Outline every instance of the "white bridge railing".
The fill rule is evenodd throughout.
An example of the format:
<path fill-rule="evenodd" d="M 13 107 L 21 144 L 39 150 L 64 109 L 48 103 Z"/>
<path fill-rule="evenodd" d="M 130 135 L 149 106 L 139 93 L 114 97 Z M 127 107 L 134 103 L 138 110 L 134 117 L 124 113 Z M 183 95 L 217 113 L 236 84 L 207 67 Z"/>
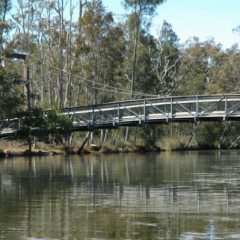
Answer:
<path fill-rule="evenodd" d="M 154 99 L 145 99 L 111 103 L 87 106 L 61 109 L 61 114 L 68 116 L 73 121 L 73 131 L 87 131 L 100 128 L 117 128 L 121 126 L 138 126 L 144 124 L 166 124 L 172 122 L 182 122 L 205 121 L 225 121 L 229 120 L 234 121 L 240 121 L 240 94 L 222 94 L 223 95 L 187 96 L 171 96 Z M 12 133 L 18 129 L 17 123 L 11 122 L 10 121 L 5 130 L 6 135 Z M 49 110 L 44 111 L 44 116 L 47 117 Z M 4 131 L 2 131 L 0 135 L 4 135 Z"/>
<path fill-rule="evenodd" d="M 95 128 L 114 128 L 120 126 L 131 126 L 145 124 L 158 123 L 181 122 L 204 121 L 221 121 L 230 120 L 235 121 L 240 120 L 240 94 L 235 95 L 225 94 L 221 95 L 191 96 L 183 96 L 165 97 L 154 99 L 146 99 L 130 101 L 111 103 L 79 107 L 66 109 L 62 109 L 62 114 L 69 116 L 72 119 L 75 130 L 87 130 Z"/>

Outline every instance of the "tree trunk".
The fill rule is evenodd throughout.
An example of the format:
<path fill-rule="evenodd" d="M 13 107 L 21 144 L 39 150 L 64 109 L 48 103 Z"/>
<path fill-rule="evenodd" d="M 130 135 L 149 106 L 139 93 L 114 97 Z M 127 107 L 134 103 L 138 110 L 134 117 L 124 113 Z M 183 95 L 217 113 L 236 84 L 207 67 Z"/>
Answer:
<path fill-rule="evenodd" d="M 90 132 L 89 131 L 86 137 L 82 143 L 80 147 L 77 152 L 77 154 L 81 154 L 81 152 L 85 145 L 88 140 L 89 136 L 90 136 Z"/>
<path fill-rule="evenodd" d="M 185 145 L 184 148 L 186 148 L 190 143 L 193 137 L 194 137 L 197 130 L 198 129 L 201 122 L 199 121 L 194 131 L 193 131 L 189 140 Z"/>
<path fill-rule="evenodd" d="M 138 127 L 136 127 L 135 130 L 134 143 L 135 144 L 137 140 L 137 135 Z"/>
<path fill-rule="evenodd" d="M 50 109 L 54 108 L 53 107 L 52 104 L 52 88 L 51 79 L 49 79 L 49 101 Z"/>
<path fill-rule="evenodd" d="M 129 142 L 129 137 L 130 127 L 128 126 L 126 130 L 125 143 Z"/>
<path fill-rule="evenodd" d="M 105 131 L 104 142 L 105 144 L 107 140 L 108 131 L 110 130 L 106 129 Z"/>
<path fill-rule="evenodd" d="M 235 144 L 239 141 L 240 137 L 239 135 L 238 137 L 234 142 L 228 149 L 232 149 L 230 148 L 234 147 Z"/>
<path fill-rule="evenodd" d="M 104 138 L 104 129 L 101 129 L 101 134 L 100 138 L 101 144 L 103 142 Z"/>
<path fill-rule="evenodd" d="M 71 93 L 72 77 L 71 73 L 72 67 L 72 61 L 71 57 L 72 53 L 71 49 L 72 47 L 72 19 L 73 11 L 72 4 L 72 0 L 70 0 L 70 14 L 69 27 L 69 31 L 67 35 L 66 41 L 67 45 L 66 58 L 67 64 L 66 62 L 67 68 L 67 73 L 68 71 L 67 78 L 67 82 L 65 98 L 65 106 L 69 107 L 70 108 L 72 104 L 72 98 L 71 100 L 72 91 Z"/>
<path fill-rule="evenodd" d="M 59 38 L 59 58 L 58 62 L 59 74 L 59 108 L 63 108 L 64 107 L 63 94 L 63 48 L 62 44 L 63 30 L 63 0 L 61 2 L 61 7 L 60 4 L 60 0 L 58 0 L 59 16 L 60 20 L 60 24 L 59 29 L 60 27 Z"/>
<path fill-rule="evenodd" d="M 135 80 L 136 67 L 137 51 L 138 36 L 139 26 L 139 17 L 138 17 L 135 24 L 135 28 L 134 45 L 134 52 L 133 59 L 132 76 L 131 93 L 131 99 L 135 98 L 134 97 Z M 130 130 L 129 127 L 130 129 L 129 125 L 126 130 L 126 132 L 125 143 L 129 141 L 129 134 Z"/>
<path fill-rule="evenodd" d="M 120 129 L 118 129 L 116 134 L 114 138 L 113 136 L 112 142 L 112 146 L 113 144 L 115 147 L 116 144 L 116 139 Z"/>
<path fill-rule="evenodd" d="M 94 142 L 94 132 L 92 130 L 91 134 L 91 138 L 90 143 L 93 144 Z"/>
<path fill-rule="evenodd" d="M 71 147 L 72 145 L 74 134 L 74 132 L 72 132 L 68 140 L 68 147 Z"/>
<path fill-rule="evenodd" d="M 42 101 L 44 101 L 45 97 L 45 91 L 46 93 L 45 86 L 45 76 L 44 61 L 44 57 L 43 46 L 43 42 L 41 37 L 41 57 L 40 55 L 41 63 L 41 70 L 42 86 Z"/>
<path fill-rule="evenodd" d="M 3 12 L 2 16 L 3 16 L 1 20 L 0 18 L 0 21 L 4 24 L 7 12 L 8 4 L 8 0 L 2 0 L 4 1 L 3 8 Z M 3 50 L 3 38 L 4 26 L 3 24 L 0 28 L 0 52 L 4 51 Z"/>
<path fill-rule="evenodd" d="M 226 130 L 227 132 L 228 126 L 230 123 L 230 122 L 229 120 L 225 126 L 224 130 L 221 137 L 219 141 L 218 148 L 221 148 L 221 144 L 223 140 Z"/>
<path fill-rule="evenodd" d="M 79 106 L 79 102 L 80 92 L 80 85 L 78 85 L 77 88 L 76 96 L 75 101 L 74 107 L 75 105 L 75 107 Z"/>

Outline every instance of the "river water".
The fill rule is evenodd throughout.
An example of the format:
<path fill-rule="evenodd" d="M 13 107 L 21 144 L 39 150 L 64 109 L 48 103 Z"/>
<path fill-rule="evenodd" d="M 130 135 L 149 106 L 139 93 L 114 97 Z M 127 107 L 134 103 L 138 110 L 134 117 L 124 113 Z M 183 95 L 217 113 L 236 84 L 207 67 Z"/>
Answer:
<path fill-rule="evenodd" d="M 182 152 L 166 152 L 141 154 L 137 153 L 105 155 L 33 157 L 30 162 L 28 158 L 19 157 L 0 160 L 0 239 L 27 239 L 31 240 L 42 239 L 179 239 L 240 239 L 240 161 L 239 157 L 240 151 L 204 151 Z"/>

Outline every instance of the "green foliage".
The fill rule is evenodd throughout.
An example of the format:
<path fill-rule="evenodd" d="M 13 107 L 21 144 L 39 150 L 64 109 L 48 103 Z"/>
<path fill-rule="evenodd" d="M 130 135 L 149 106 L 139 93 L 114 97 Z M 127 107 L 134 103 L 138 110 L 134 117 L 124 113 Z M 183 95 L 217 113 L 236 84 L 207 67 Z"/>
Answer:
<path fill-rule="evenodd" d="M 61 115 L 55 110 L 47 112 L 46 117 L 44 111 L 40 108 L 32 108 L 31 110 L 19 112 L 18 116 L 21 122 L 21 127 L 17 134 L 14 138 L 21 141 L 35 141 L 42 142 L 50 144 L 56 144 L 58 145 L 63 143 L 69 137 L 71 133 L 72 123 L 70 119 L 67 116 Z"/>
<path fill-rule="evenodd" d="M 170 135 L 165 137 L 161 139 L 160 143 L 161 149 L 168 150 L 179 150 L 184 149 L 185 144 L 188 142 L 189 138 L 189 136 L 185 135 L 177 135 L 173 134 L 175 135 Z M 195 149 L 199 146 L 198 145 L 196 141 L 192 141 L 190 146 L 187 147 L 190 148 Z"/>
<path fill-rule="evenodd" d="M 23 82 L 22 81 L 20 76 L 16 71 L 15 69 L 8 68 L 8 66 L 4 68 L 0 66 L 0 97 L 1 95 L 0 102 L 0 121 L 3 122 L 7 119 L 11 119 L 15 117 L 16 117 L 17 112 L 21 110 L 23 106 L 24 100 L 24 96 L 19 87 L 19 83 Z M 5 125 L 1 125 L 2 128 Z"/>
<path fill-rule="evenodd" d="M 125 48 L 122 28 L 114 22 L 113 15 L 111 12 L 106 12 L 106 11 L 100 0 L 94 0 L 86 5 L 86 9 L 83 16 L 79 22 L 79 27 L 81 32 L 77 38 L 76 44 L 77 42 L 76 56 L 84 60 L 81 65 L 82 73 L 86 78 L 92 79 L 92 82 L 89 86 L 87 96 L 87 104 L 113 101 L 114 96 L 107 91 L 98 92 L 99 84 L 105 84 L 116 88 L 121 86 L 121 82 L 120 70 L 123 59 L 122 55 Z"/>
<path fill-rule="evenodd" d="M 51 111 L 49 112 L 48 113 L 46 118 L 44 118 L 44 119 L 46 123 L 46 126 L 48 134 L 50 134 L 51 137 L 48 142 L 50 142 L 58 144 L 63 143 L 63 140 L 67 140 L 67 139 L 70 135 L 72 131 L 71 132 L 72 126 L 72 121 L 67 116 L 61 115 L 56 111 Z"/>
<path fill-rule="evenodd" d="M 152 15 L 156 9 L 156 7 L 166 1 L 167 0 L 124 0 L 124 7 L 127 9 L 135 9 L 136 12 L 141 12 L 146 15 Z"/>
<path fill-rule="evenodd" d="M 12 7 L 12 1 L 10 0 L 1 0 L 0 3 L 0 52 L 3 52 L 4 48 L 4 46 L 7 42 L 7 35 L 9 34 L 10 28 L 10 24 L 7 18 L 7 14 L 10 10 Z"/>
<path fill-rule="evenodd" d="M 23 128 L 20 132 L 19 139 L 36 139 L 40 141 L 60 143 L 69 136 L 71 125 L 68 119 L 54 111 L 48 113 L 47 117 L 43 118 L 41 108 L 34 108 L 38 106 L 43 108 L 53 109 L 59 106 L 69 107 L 124 100 L 141 95 L 146 98 L 158 95 L 195 95 L 239 92 L 240 67 L 240 51 L 237 45 L 225 50 L 220 44 L 215 43 L 213 39 L 201 43 L 197 37 L 188 40 L 185 44 L 179 45 L 179 40 L 170 23 L 164 21 L 157 37 L 150 34 L 150 26 L 157 7 L 166 1 L 162 0 L 121 0 L 129 14 L 124 16 L 118 16 L 118 22 L 113 13 L 107 11 L 101 0 L 82 1 L 82 14 L 77 22 L 73 22 L 72 16 L 76 8 L 69 9 L 71 1 L 66 1 L 62 9 L 62 2 L 50 1 L 30 0 L 27 5 L 17 1 L 15 5 L 18 11 L 11 12 L 12 0 L 0 1 L 0 56 L 9 56 L 12 52 L 27 53 L 26 63 L 30 70 L 30 77 L 32 104 L 33 108 L 29 111 L 23 112 L 24 104 L 23 84 L 27 82 L 23 81 L 22 60 L 5 61 L 4 68 L 0 66 L 0 120 L 11 119 L 19 115 L 22 119 Z M 215 147 L 222 134 L 224 125 L 205 123 L 197 133 L 196 138 L 200 145 Z M 169 136 L 169 134 L 162 134 L 165 130 L 165 126 L 145 126 L 136 132 L 134 128 L 130 130 L 130 140 L 135 141 L 135 136 L 145 142 L 153 144 L 162 136 Z M 237 138 L 238 130 L 238 123 L 232 123 L 223 141 L 226 146 Z M 192 125 L 183 123 L 178 125 L 179 131 L 170 134 L 190 136 L 192 129 Z M 119 134 L 123 140 L 125 128 Z M 10 16 L 15 20 L 10 22 Z M 135 93 L 133 97 L 131 90 Z"/>
<path fill-rule="evenodd" d="M 196 136 L 196 141 L 197 141 L 200 148 L 209 148 L 213 149 L 218 147 L 217 146 L 221 137 L 221 135 L 223 131 L 223 126 L 221 122 L 216 123 L 208 122 L 203 122 L 197 131 Z"/>
<path fill-rule="evenodd" d="M 144 125 L 143 127 L 139 128 L 138 132 L 138 136 L 137 140 L 140 141 L 140 140 L 144 143 L 151 145 L 149 146 L 154 146 L 156 144 L 157 140 L 158 139 L 159 139 L 162 127 L 160 124 L 160 126 L 156 125 Z"/>

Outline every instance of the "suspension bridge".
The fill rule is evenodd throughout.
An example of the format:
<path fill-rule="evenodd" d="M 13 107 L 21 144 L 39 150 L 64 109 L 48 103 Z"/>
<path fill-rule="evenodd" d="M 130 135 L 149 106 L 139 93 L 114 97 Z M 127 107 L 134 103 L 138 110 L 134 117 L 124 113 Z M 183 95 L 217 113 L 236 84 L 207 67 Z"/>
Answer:
<path fill-rule="evenodd" d="M 150 99 L 145 99 L 117 102 L 69 108 L 60 109 L 60 114 L 67 116 L 72 120 L 73 126 L 72 131 L 92 131 L 95 129 L 115 129 L 124 126 L 141 126 L 144 124 L 168 124 L 172 122 L 185 122 L 208 121 L 240 121 L 240 94 L 222 94 L 220 95 L 210 95 L 188 96 L 169 96 Z M 1 136 L 10 134 L 16 132 L 19 128 L 18 119 L 9 121 L 9 125 L 0 134 Z M 47 110 L 43 113 L 45 118 L 51 110 Z"/>

